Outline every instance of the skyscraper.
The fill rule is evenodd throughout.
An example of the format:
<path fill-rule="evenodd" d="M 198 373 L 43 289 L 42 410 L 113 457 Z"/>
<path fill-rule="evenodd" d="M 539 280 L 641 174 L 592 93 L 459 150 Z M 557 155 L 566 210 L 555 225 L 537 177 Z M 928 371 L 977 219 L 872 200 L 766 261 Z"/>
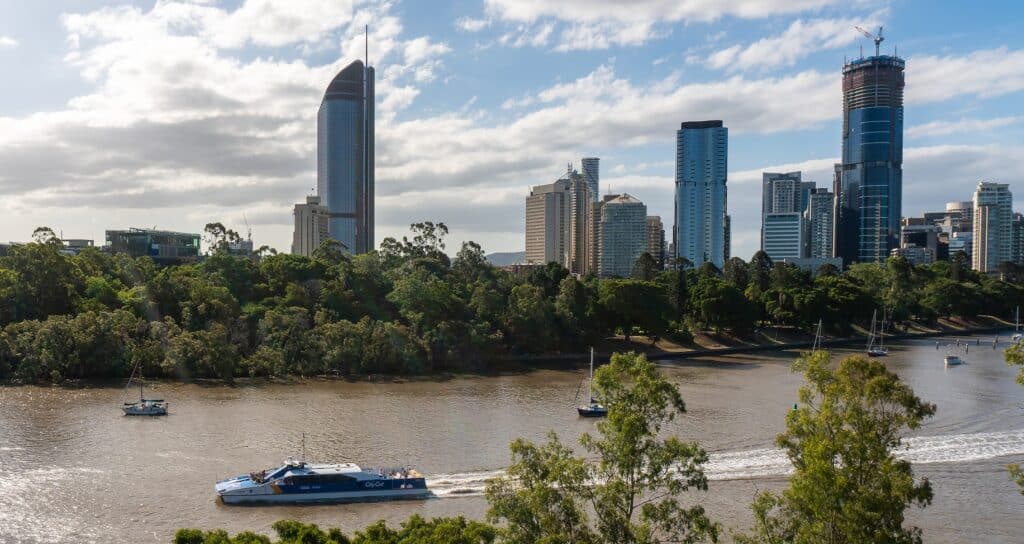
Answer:
<path fill-rule="evenodd" d="M 582 174 L 585 179 L 590 192 L 592 202 L 597 202 L 599 199 L 599 158 L 593 157 L 589 157 L 581 159 L 581 164 Z"/>
<path fill-rule="evenodd" d="M 646 251 L 656 262 L 659 268 L 664 268 L 665 256 L 665 232 L 663 223 L 660 216 L 647 216 L 646 233 L 647 240 Z"/>
<path fill-rule="evenodd" d="M 811 193 L 805 217 L 807 224 L 808 257 L 820 259 L 833 257 L 833 218 L 834 194 L 826 188 L 818 188 Z"/>
<path fill-rule="evenodd" d="M 305 204 L 296 204 L 294 208 L 295 223 L 291 253 L 297 255 L 310 256 L 321 244 L 325 240 L 329 238 L 329 213 L 326 207 L 321 205 L 319 196 L 307 196 Z"/>
<path fill-rule="evenodd" d="M 837 197 L 835 252 L 845 262 L 882 262 L 899 243 L 902 190 L 902 175 L 904 60 L 898 57 L 879 54 L 847 63 L 843 69 L 843 105 L 842 170 L 834 188 Z"/>
<path fill-rule="evenodd" d="M 696 266 L 708 261 L 721 269 L 724 265 L 726 249 L 727 175 L 728 130 L 719 119 L 714 121 L 683 122 L 677 133 L 675 184 L 675 204 L 673 238 L 676 256 L 687 259 Z"/>
<path fill-rule="evenodd" d="M 342 249 L 353 254 L 364 253 L 375 249 L 374 230 L 374 70 L 357 59 L 339 72 L 327 88 L 318 112 L 318 142 L 317 155 L 318 177 L 317 190 L 322 202 L 329 210 L 329 235 L 342 244 Z"/>
<path fill-rule="evenodd" d="M 605 201 L 602 206 L 599 232 L 600 242 L 599 276 L 604 277 L 629 277 L 638 258 L 646 251 L 647 245 L 647 207 L 640 201 L 626 193 Z"/>
<path fill-rule="evenodd" d="M 585 274 L 591 271 L 591 226 L 592 200 L 585 178 L 570 166 L 565 175 L 551 184 L 535 186 L 526 200 L 526 262 L 532 264 L 545 264 L 549 262 L 558 262 L 574 273 Z"/>
<path fill-rule="evenodd" d="M 780 173 L 766 173 L 762 177 L 762 215 L 761 248 L 771 258 L 775 260 L 786 258 L 799 258 L 804 256 L 805 236 L 805 222 L 804 213 L 808 199 L 804 196 L 805 186 L 809 186 L 805 192 L 809 193 L 813 183 L 802 183 L 800 172 Z"/>
<path fill-rule="evenodd" d="M 981 272 L 995 272 L 999 264 L 1013 260 L 1012 251 L 1012 222 L 1013 218 L 1012 195 L 1007 184 L 980 182 L 974 194 L 972 268 Z"/>

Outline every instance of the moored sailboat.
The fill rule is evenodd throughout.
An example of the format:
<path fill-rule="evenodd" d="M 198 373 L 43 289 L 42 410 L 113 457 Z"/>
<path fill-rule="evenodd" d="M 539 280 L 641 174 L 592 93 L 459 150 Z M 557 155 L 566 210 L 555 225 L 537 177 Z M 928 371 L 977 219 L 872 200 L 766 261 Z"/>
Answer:
<path fill-rule="evenodd" d="M 871 327 L 866 352 L 869 357 L 880 357 L 888 355 L 888 351 L 884 346 L 884 315 L 882 325 L 879 329 L 876 329 L 877 310 L 873 311 Z"/>
<path fill-rule="evenodd" d="M 138 402 L 124 402 L 122 409 L 125 416 L 160 416 L 167 415 L 168 411 L 168 403 L 161 399 L 146 399 L 144 395 L 143 384 L 139 378 L 140 397 Z M 130 385 L 140 366 L 138 362 L 133 369 L 126 386 L 126 392 Z"/>
<path fill-rule="evenodd" d="M 588 404 L 577 407 L 578 414 L 583 417 L 603 417 L 607 416 L 607 408 L 598 402 L 593 396 L 593 385 L 594 350 L 591 346 L 590 355 L 590 374 L 588 382 Z"/>

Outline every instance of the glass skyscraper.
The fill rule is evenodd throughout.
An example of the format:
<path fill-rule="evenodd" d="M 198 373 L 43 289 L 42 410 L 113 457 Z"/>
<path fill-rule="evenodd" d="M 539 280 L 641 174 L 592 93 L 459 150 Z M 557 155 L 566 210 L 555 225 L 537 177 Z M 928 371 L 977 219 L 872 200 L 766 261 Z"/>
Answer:
<path fill-rule="evenodd" d="M 904 60 L 894 56 L 878 55 L 852 61 L 843 67 L 843 92 L 844 104 L 841 170 L 836 180 L 835 253 L 844 263 L 861 262 L 883 262 L 889 255 L 891 249 L 899 247 L 902 189 L 902 173 Z"/>
<path fill-rule="evenodd" d="M 595 157 L 587 157 L 582 159 L 581 163 L 582 173 L 588 186 L 592 202 L 598 202 L 599 198 L 599 158 Z"/>
<path fill-rule="evenodd" d="M 330 236 L 342 244 L 344 251 L 353 254 L 364 253 L 375 249 L 374 234 L 374 69 L 357 60 L 345 67 L 331 82 L 326 91 L 318 112 L 317 190 L 323 205 L 327 207 L 329 214 L 328 224 Z"/>
<path fill-rule="evenodd" d="M 724 266 L 727 252 L 726 232 L 727 228 L 727 174 L 728 130 L 719 119 L 711 121 L 683 122 L 677 134 L 675 185 L 675 204 L 673 238 L 675 256 L 687 259 L 696 267 L 709 260 L 720 269 Z"/>

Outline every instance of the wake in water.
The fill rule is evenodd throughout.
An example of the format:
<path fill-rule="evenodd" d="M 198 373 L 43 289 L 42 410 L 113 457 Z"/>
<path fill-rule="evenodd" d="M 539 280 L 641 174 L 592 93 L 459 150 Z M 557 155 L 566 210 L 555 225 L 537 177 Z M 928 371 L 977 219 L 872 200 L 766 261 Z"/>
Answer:
<path fill-rule="evenodd" d="M 1024 430 L 1000 432 L 918 437 L 904 440 L 905 448 L 897 456 L 916 464 L 968 462 L 1024 453 Z M 787 476 L 794 470 L 784 452 L 776 448 L 760 448 L 743 451 L 711 453 L 704 471 L 710 480 L 729 480 Z M 436 496 L 444 498 L 482 495 L 488 481 L 504 474 L 504 470 L 496 470 L 451 474 L 441 474 L 428 479 L 428 484 Z"/>

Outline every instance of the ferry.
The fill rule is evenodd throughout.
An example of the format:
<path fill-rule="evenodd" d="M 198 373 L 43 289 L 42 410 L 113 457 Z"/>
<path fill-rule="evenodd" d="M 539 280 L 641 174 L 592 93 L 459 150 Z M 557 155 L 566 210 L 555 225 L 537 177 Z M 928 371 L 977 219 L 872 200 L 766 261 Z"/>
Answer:
<path fill-rule="evenodd" d="M 280 468 L 256 472 L 220 481 L 215 484 L 216 493 L 225 504 L 284 504 L 362 502 L 407 499 L 425 499 L 431 495 L 423 475 L 410 467 L 364 469 L 354 463 L 330 464 L 312 464 L 288 458 Z"/>

